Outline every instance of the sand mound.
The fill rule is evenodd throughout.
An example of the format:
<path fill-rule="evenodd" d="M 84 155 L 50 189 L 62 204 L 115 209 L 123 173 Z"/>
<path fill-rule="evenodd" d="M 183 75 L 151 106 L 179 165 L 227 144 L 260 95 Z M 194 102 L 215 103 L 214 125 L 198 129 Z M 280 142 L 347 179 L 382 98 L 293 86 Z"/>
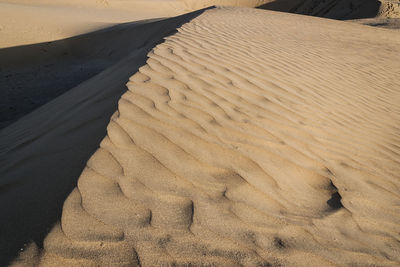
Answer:
<path fill-rule="evenodd" d="M 131 77 L 127 85 L 129 89 L 122 97 L 107 129 L 107 135 L 79 178 L 78 185 L 65 201 L 61 220 L 45 239 L 43 252 L 37 260 L 44 266 L 64 265 L 105 266 L 196 266 L 200 265 L 231 266 L 323 266 L 346 265 L 369 266 L 399 266 L 399 208 L 400 138 L 398 124 L 400 120 L 400 83 L 396 76 L 400 71 L 400 37 L 392 35 L 390 31 L 341 22 L 250 9 L 218 8 L 203 13 L 149 53 L 147 64 Z"/>
<path fill-rule="evenodd" d="M 176 15 L 185 13 L 215 4 L 225 4 L 254 7 L 266 2 L 259 0 L 248 0 L 228 1 L 224 0 L 200 1 L 177 1 L 173 0 L 159 1 L 155 0 L 147 1 L 133 0 L 129 1 L 110 0 L 106 1 L 56 0 L 0 0 L 0 88 L 0 130 L 25 115 L 119 61 L 125 55 L 148 39 L 150 35 L 142 34 L 135 39 L 128 36 L 139 34 L 131 21 L 137 21 L 136 26 L 164 17 Z M 131 22 L 122 27 L 121 22 Z M 139 27 L 141 32 L 144 27 Z"/>
<path fill-rule="evenodd" d="M 355 19 L 379 17 L 382 18 L 400 18 L 400 1 L 396 0 L 334 0 L 330 1 L 312 0 L 273 0 L 268 3 L 260 7 L 262 8 L 272 10 L 288 12 L 300 14 L 316 16 L 337 19 Z"/>
<path fill-rule="evenodd" d="M 166 17 L 182 14 L 188 12 L 176 12 L 174 8 L 166 4 L 141 5 L 137 4 L 133 7 L 128 5 L 120 8 L 103 5 L 98 1 L 94 1 L 97 5 L 88 5 L 92 1 L 52 1 L 48 3 L 44 1 L 29 1 L 9 2 L 0 0 L 0 48 L 24 45 L 28 45 L 41 42 L 46 42 L 70 37 L 109 27 L 116 24 L 147 19 Z M 123 1 L 126 3 L 133 3 L 130 1 Z"/>
<path fill-rule="evenodd" d="M 267 3 L 270 0 L 127 0 L 25 0 L 0 0 L 0 48 L 30 44 L 57 40 L 83 34 L 111 26 L 120 23 L 149 19 L 176 16 L 214 5 L 228 5 L 254 7 Z"/>
<path fill-rule="evenodd" d="M 70 84 L 71 80 L 76 82 L 84 78 L 73 71 L 78 67 L 101 72 L 0 131 L 0 243 L 0 266 L 5 266 L 10 257 L 31 240 L 41 245 L 44 237 L 55 221 L 59 219 L 63 202 L 73 188 L 88 159 L 95 151 L 106 132 L 106 127 L 111 116 L 117 108 L 117 101 L 126 90 L 125 84 L 131 75 L 146 62 L 148 52 L 166 36 L 174 33 L 176 29 L 200 13 L 201 11 L 174 18 L 146 24 L 137 23 L 120 25 L 104 31 L 50 44 L 40 44 L 26 47 L 10 48 L 6 54 L 1 54 L 0 58 L 4 59 L 8 56 L 8 67 L 20 68 L 24 65 L 31 67 L 32 76 L 36 75 L 38 79 L 18 81 L 40 91 L 46 98 L 52 90 L 56 91 L 61 88 L 68 89 L 63 83 Z M 54 64 L 49 68 L 37 69 L 50 62 Z M 48 53 L 40 53 L 42 48 L 46 48 Z M 7 102 L 7 95 L 1 101 Z M 20 73 L 19 78 L 25 77 Z"/>

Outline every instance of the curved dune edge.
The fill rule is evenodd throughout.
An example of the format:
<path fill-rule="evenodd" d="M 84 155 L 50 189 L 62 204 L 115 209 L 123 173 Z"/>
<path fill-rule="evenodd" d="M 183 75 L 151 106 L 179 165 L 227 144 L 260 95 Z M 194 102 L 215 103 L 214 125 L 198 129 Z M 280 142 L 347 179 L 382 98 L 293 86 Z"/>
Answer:
<path fill-rule="evenodd" d="M 131 75 L 146 63 L 148 53 L 167 36 L 175 33 L 178 28 L 204 11 L 204 9 L 184 15 L 150 23 L 132 23 L 119 25 L 105 31 L 95 33 L 72 40 L 54 44 L 55 52 L 50 56 L 62 65 L 65 71 L 72 71 L 75 65 L 62 56 L 57 56 L 67 50 L 78 50 L 82 64 L 92 64 L 93 59 L 107 59 L 101 72 L 37 109 L 0 131 L 0 266 L 7 266 L 20 250 L 24 252 L 22 258 L 29 259 L 36 250 L 34 244 L 29 245 L 30 240 L 41 246 L 44 238 L 56 221 L 60 219 L 63 203 L 74 187 L 78 178 L 91 155 L 95 152 L 106 133 L 106 128 L 121 96 L 127 90 L 126 83 Z M 21 65 L 32 63 L 47 64 L 40 54 L 37 58 L 35 52 L 46 45 L 12 50 L 25 61 L 17 63 Z M 57 87 L 57 83 L 52 76 L 61 69 L 49 68 L 48 81 L 42 81 L 38 78 L 33 83 L 40 87 L 41 82 L 45 85 Z"/>
<path fill-rule="evenodd" d="M 399 72 L 400 38 L 384 30 L 328 20 L 249 9 L 220 8 L 207 11 L 183 27 L 151 52 L 146 65 L 130 78 L 127 91 L 122 97 L 107 129 L 107 135 L 79 178 L 78 185 L 64 203 L 62 218 L 46 238 L 40 260 L 42 266 L 52 266 L 56 264 L 94 266 L 159 266 L 164 265 L 267 266 L 271 265 L 296 266 L 373 265 L 396 266 L 400 263 L 399 208 L 400 139 L 398 126 L 400 113 L 400 83 L 396 77 Z"/>

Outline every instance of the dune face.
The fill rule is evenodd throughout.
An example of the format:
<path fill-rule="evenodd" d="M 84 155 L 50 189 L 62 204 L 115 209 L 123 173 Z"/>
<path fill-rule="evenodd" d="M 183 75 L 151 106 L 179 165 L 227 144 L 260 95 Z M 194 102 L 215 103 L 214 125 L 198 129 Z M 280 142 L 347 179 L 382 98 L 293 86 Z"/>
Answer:
<path fill-rule="evenodd" d="M 147 19 L 162 18 L 180 15 L 200 9 L 215 5 L 224 5 L 254 7 L 267 3 L 270 0 L 0 0 L 0 48 L 31 44 L 35 43 L 53 41 L 78 35 L 109 27 L 118 23 L 122 23 Z"/>
<path fill-rule="evenodd" d="M 160 31 L 159 22 L 142 21 L 122 24 L 91 33 L 57 41 L 0 49 L 0 62 L 2 63 L 0 71 L 0 129 L 4 128 L 30 112 L 114 65 L 131 53 L 133 53 L 148 43 L 154 43 L 154 39 L 163 39 L 159 35 Z M 166 31 L 172 31 L 168 21 L 163 21 Z"/>
<path fill-rule="evenodd" d="M 10 48 L 6 54 L 0 54 L 2 61 L 9 56 L 8 64 L 14 63 L 18 69 L 24 65 L 31 66 L 33 74 L 41 66 L 50 62 L 54 63 L 50 68 L 40 69 L 40 79 L 18 81 L 40 89 L 44 96 L 49 96 L 49 91 L 62 88 L 69 89 L 66 84 L 72 81 L 77 82 L 83 77 L 76 77 L 72 70 L 78 65 L 101 72 L 30 113 L 0 131 L 0 266 L 6 266 L 19 251 L 24 251 L 23 261 L 28 261 L 27 266 L 32 266 L 35 255 L 37 248 L 34 244 L 29 245 L 30 240 L 42 247 L 44 238 L 55 222 L 60 219 L 63 202 L 75 186 L 78 178 L 91 155 L 95 152 L 106 133 L 106 128 L 111 116 L 117 108 L 117 102 L 126 89 L 126 83 L 131 75 L 146 63 L 148 52 L 166 36 L 173 34 L 182 25 L 201 13 L 202 10 L 176 17 L 150 23 L 135 23 L 123 24 L 103 31 L 49 44 L 39 44 L 26 47 Z M 1 104 L 7 103 L 8 95 L 2 95 Z M 47 53 L 40 53 L 42 48 L 47 48 Z M 53 79 L 60 74 L 63 79 Z"/>
<path fill-rule="evenodd" d="M 176 12 L 175 10 L 181 11 L 181 8 L 170 6 L 171 1 L 156 4 L 152 1 L 153 5 L 135 4 L 137 1 L 122 1 L 127 4 L 124 6 L 109 6 L 99 1 L 40 1 L 36 0 L 12 1 L 8 1 L 0 0 L 0 48 L 4 48 L 58 40 L 110 27 L 116 24 L 134 21 L 166 17 L 182 14 L 188 12 Z"/>
<path fill-rule="evenodd" d="M 391 17 L 399 17 L 400 6 L 400 2 L 396 0 L 337 0 L 331 1 L 309 0 L 275 0 L 261 6 L 263 8 L 273 10 L 282 11 L 300 14 L 330 18 L 339 19 L 352 19 L 369 18 L 378 16 Z"/>
<path fill-rule="evenodd" d="M 150 52 L 148 62 L 127 82 L 128 91 L 122 96 L 107 128 L 107 135 L 88 162 L 78 181 L 78 185 L 65 201 L 61 220 L 46 237 L 43 251 L 36 260 L 43 266 L 67 265 L 72 266 L 237 266 L 398 266 L 400 262 L 399 209 L 400 138 L 398 124 L 400 120 L 400 82 L 396 76 L 400 71 L 400 36 L 392 35 L 389 31 L 329 20 L 243 8 L 218 8 L 209 10 L 185 25 Z"/>
<path fill-rule="evenodd" d="M 127 49 L 136 49 L 132 41 L 125 42 L 127 34 L 138 34 L 133 29 L 133 23 L 122 25 L 120 23 L 135 21 L 138 26 L 160 18 L 174 16 L 190 12 L 218 4 L 254 7 L 264 4 L 267 0 L 205 0 L 201 1 L 179 0 L 131 0 L 127 1 L 115 0 L 100 1 L 96 0 L 83 1 L 79 0 L 0 0 L 0 88 L 0 130 L 18 119 L 119 61 L 122 55 L 127 55 Z M 138 42 L 147 40 L 148 36 L 141 35 Z M 121 42 L 118 49 L 114 48 L 117 42 Z"/>

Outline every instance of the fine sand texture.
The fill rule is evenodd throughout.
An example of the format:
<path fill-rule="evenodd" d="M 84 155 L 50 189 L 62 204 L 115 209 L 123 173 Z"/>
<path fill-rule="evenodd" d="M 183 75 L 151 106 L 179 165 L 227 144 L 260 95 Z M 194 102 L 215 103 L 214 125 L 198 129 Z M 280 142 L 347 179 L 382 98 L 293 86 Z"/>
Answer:
<path fill-rule="evenodd" d="M 129 79 L 127 92 L 120 99 L 99 148 L 88 161 L 76 187 L 65 201 L 60 222 L 55 225 L 44 241 L 44 249 L 40 251 L 32 244 L 16 263 L 28 262 L 48 266 L 317 266 L 399 266 L 400 262 L 400 131 L 400 80 L 400 37 L 389 30 L 325 19 L 244 8 L 216 8 L 205 12 L 180 28 L 178 33 L 169 37 L 150 52 L 147 64 Z M 76 128 L 59 134 L 63 136 L 73 135 Z M 113 72 L 125 71 L 127 66 L 119 65 Z M 76 110 L 76 116 L 80 117 L 82 111 Z M 63 122 L 68 125 L 77 119 Z"/>

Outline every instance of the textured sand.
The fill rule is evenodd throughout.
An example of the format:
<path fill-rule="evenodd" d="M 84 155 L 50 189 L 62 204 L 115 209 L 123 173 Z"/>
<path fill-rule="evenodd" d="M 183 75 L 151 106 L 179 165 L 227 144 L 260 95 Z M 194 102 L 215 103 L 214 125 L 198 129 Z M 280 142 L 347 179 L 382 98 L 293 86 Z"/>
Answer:
<path fill-rule="evenodd" d="M 179 33 L 172 36 L 149 53 L 148 63 L 132 76 L 107 129 L 107 135 L 88 162 L 78 181 L 78 185 L 65 201 L 61 220 L 44 240 L 44 249 L 36 259 L 43 266 L 65 265 L 72 266 L 170 266 L 174 265 L 257 266 L 333 266 L 337 265 L 370 266 L 398 266 L 400 262 L 400 194 L 400 137 L 399 132 L 400 104 L 400 37 L 388 30 L 323 19 L 243 8 L 218 8 L 207 11 L 179 29 Z M 31 246 L 28 255 L 35 255 L 35 247 Z"/>
<path fill-rule="evenodd" d="M 0 0 L 0 130 L 18 119 L 86 80 L 99 73 L 117 62 L 131 50 L 137 48 L 131 43 L 145 42 L 149 37 L 145 30 L 138 32 L 132 24 L 141 25 L 161 18 L 184 14 L 216 4 L 224 4 L 253 7 L 266 3 L 268 0 L 165 0 L 100 0 Z M 129 33 L 136 36 L 126 38 Z"/>
<path fill-rule="evenodd" d="M 41 96 L 47 98 L 62 89 L 70 89 L 65 86 L 83 78 L 75 73 L 79 66 L 85 70 L 100 68 L 101 72 L 64 93 L 60 96 L 18 120 L 0 131 L 0 266 L 6 266 L 8 261 L 33 240 L 40 246 L 46 234 L 60 217 L 63 203 L 76 184 L 78 178 L 90 156 L 95 152 L 106 133 L 106 128 L 111 116 L 117 108 L 117 101 L 127 89 L 125 85 L 131 75 L 145 64 L 148 52 L 165 37 L 176 32 L 176 28 L 198 15 L 201 11 L 169 19 L 145 24 L 137 23 L 123 24 L 104 31 L 57 42 L 2 50 L 0 54 L 0 62 L 19 68 L 28 67 L 27 73 L 19 73 L 12 78 L 24 86 L 26 96 L 35 100 Z M 2 96 L 0 103 L 1 108 L 16 95 L 2 94 L 7 87 L 0 84 Z M 1 111 L 1 117 L 9 113 Z M 43 67 L 51 63 L 51 67 Z"/>

